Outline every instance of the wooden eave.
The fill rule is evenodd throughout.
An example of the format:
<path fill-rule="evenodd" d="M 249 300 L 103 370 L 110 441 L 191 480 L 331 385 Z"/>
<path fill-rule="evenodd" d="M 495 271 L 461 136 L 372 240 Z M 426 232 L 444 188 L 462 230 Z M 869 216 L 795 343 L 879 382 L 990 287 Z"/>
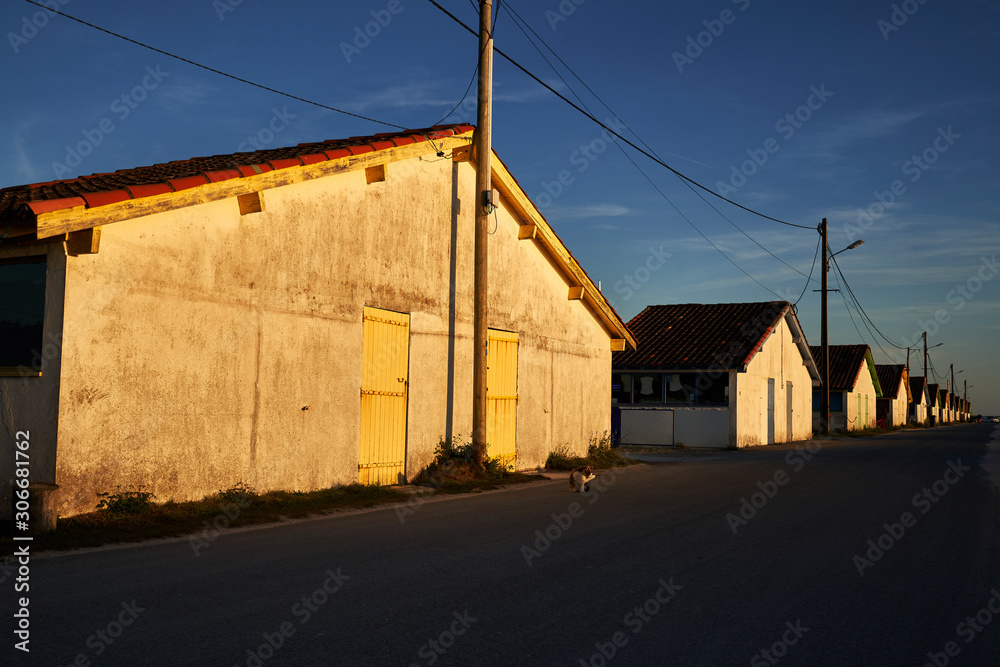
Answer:
<path fill-rule="evenodd" d="M 471 140 L 472 132 L 437 139 L 433 142 L 421 142 L 305 165 L 294 166 L 202 185 L 178 191 L 128 200 L 92 208 L 81 206 L 41 213 L 35 217 L 35 234 L 39 240 L 114 223 L 225 199 L 347 172 L 467 146 Z"/>
<path fill-rule="evenodd" d="M 634 350 L 637 345 L 635 338 L 602 293 L 564 245 L 500 159 L 494 152 L 491 162 L 492 185 L 504 199 L 520 222 L 519 239 L 533 242 L 539 246 L 553 262 L 568 284 L 570 299 L 579 300 L 595 315 L 612 337 L 612 350 L 623 351 L 626 344 Z"/>

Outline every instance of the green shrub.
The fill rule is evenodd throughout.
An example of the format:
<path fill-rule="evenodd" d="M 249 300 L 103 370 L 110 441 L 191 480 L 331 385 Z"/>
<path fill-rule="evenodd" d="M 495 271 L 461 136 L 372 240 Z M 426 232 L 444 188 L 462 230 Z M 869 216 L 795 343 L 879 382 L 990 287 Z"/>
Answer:
<path fill-rule="evenodd" d="M 113 514 L 139 514 L 151 508 L 154 504 L 153 500 L 156 496 L 151 492 L 143 491 L 140 484 L 138 487 L 130 487 L 131 490 L 122 491 L 120 485 L 117 493 L 101 492 L 97 494 L 101 499 L 95 508 Z"/>
<path fill-rule="evenodd" d="M 258 496 L 255 489 L 242 481 L 240 481 L 228 489 L 218 491 L 214 496 L 217 499 L 226 502 L 231 502 L 243 505 L 247 504 Z"/>

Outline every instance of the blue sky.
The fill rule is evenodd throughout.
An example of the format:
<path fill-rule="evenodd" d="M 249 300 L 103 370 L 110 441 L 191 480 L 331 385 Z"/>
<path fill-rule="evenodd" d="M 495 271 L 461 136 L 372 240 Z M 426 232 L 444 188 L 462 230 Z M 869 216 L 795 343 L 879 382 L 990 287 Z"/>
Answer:
<path fill-rule="evenodd" d="M 863 238 L 866 244 L 836 257 L 850 286 L 879 331 L 898 346 L 914 345 L 926 329 L 932 362 L 942 380 L 953 363 L 959 391 L 967 381 L 974 410 L 1000 415 L 1000 166 L 1000 2 L 990 0 L 808 3 L 739 0 L 612 3 L 606 0 L 512 0 L 509 4 L 614 111 L 662 160 L 713 190 L 775 218 L 813 228 L 828 217 L 833 252 Z M 799 299 L 799 316 L 812 345 L 820 341 L 818 284 L 805 286 L 819 238 L 816 231 L 775 224 L 705 195 L 725 218 L 665 169 L 626 147 L 644 177 L 598 127 L 498 57 L 495 66 L 494 148 L 626 321 L 648 304 Z M 0 110 L 0 187 L 249 149 L 370 134 L 392 129 L 262 91 L 133 45 L 16 0 L 0 8 L 2 76 L 7 94 Z M 166 7 L 118 1 L 48 0 L 69 14 L 206 65 L 328 105 L 414 129 L 436 123 L 461 99 L 475 68 L 477 41 L 425 0 L 266 3 L 261 0 L 179 0 Z M 568 97 L 575 91 L 601 120 L 616 118 L 562 68 L 569 90 L 521 32 L 506 6 L 500 6 L 495 44 Z M 837 292 L 830 299 L 831 343 L 871 345 L 877 363 L 904 363 L 907 353 L 870 334 Z M 442 4 L 471 25 L 477 20 L 472 2 L 442 0 Z M 448 122 L 476 120 L 471 99 Z M 915 351 L 910 366 L 920 375 L 923 353 Z"/>

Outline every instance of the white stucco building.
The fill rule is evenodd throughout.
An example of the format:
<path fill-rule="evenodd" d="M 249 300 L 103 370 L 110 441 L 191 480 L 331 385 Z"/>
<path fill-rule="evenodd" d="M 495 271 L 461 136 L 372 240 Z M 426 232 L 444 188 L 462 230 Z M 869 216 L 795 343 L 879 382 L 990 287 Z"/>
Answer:
<path fill-rule="evenodd" d="M 829 345 L 830 401 L 829 427 L 831 431 L 842 430 L 848 431 L 874 427 L 876 423 L 876 399 L 882 395 L 869 345 Z M 813 402 L 813 418 L 815 428 L 819 429 L 820 411 L 820 398 L 817 390 Z M 823 349 L 819 346 L 812 346 L 812 354 L 818 361 L 821 357 Z"/>
<path fill-rule="evenodd" d="M 0 362 L 0 434 L 9 443 L 18 431 L 31 431 L 32 482 L 59 484 L 59 511 L 63 516 L 93 510 L 98 492 L 141 484 L 161 501 L 197 499 L 241 481 L 263 490 L 309 490 L 356 482 L 392 483 L 411 477 L 430 461 L 440 439 L 470 439 L 472 417 L 473 224 L 477 205 L 471 126 L 458 125 L 182 161 L 0 191 L 0 220 L 7 236 L 0 244 L 0 306 L 23 313 L 10 325 L 18 342 Z M 560 444 L 584 454 L 589 439 L 610 430 L 611 350 L 635 346 L 633 336 L 500 161 L 493 157 L 492 179 L 499 196 L 488 244 L 490 353 L 487 436 L 491 453 L 520 469 L 539 467 Z M 14 454 L 6 447 L 0 455 L 0 506 L 9 517 Z"/>
<path fill-rule="evenodd" d="M 649 306 L 628 323 L 637 340 L 637 348 L 613 354 L 612 397 L 614 427 L 623 444 L 678 445 L 697 447 L 743 447 L 811 439 L 810 404 L 813 386 L 819 382 L 819 375 L 794 310 L 787 301 L 756 303 L 658 305 Z"/>

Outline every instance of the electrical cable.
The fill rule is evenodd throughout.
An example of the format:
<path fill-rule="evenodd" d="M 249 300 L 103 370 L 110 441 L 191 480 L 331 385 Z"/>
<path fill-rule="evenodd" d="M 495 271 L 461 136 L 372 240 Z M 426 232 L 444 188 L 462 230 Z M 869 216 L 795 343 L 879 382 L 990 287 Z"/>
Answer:
<path fill-rule="evenodd" d="M 782 296 L 764 285 L 748 272 L 740 266 L 713 242 L 685 215 L 680 210 L 668 196 L 655 183 L 642 167 L 640 167 L 624 149 L 614 137 L 610 138 L 615 145 L 644 178 L 648 181 L 663 199 L 704 239 L 720 254 L 745 275 L 764 289 L 778 298 L 782 300 Z M 508 12 L 513 18 L 515 23 L 525 37 L 532 45 L 570 92 L 580 103 L 588 113 L 592 113 L 587 105 L 545 55 L 531 39 L 525 31 L 525 27 L 538 38 L 541 43 L 561 62 L 565 65 L 564 61 L 553 50 L 527 23 L 517 12 L 508 6 Z M 573 72 L 574 76 L 587 88 L 616 119 L 618 118 L 617 114 L 598 96 Z M 681 180 L 706 203 L 722 215 L 723 214 L 719 211 L 699 193 L 688 184 Z M 649 148 L 630 128 L 629 129 L 638 140 Z M 766 251 L 773 256 L 767 249 L 760 246 Z M 567 69 L 572 71 L 567 65 Z M 622 123 L 627 127 L 629 125 Z M 525 24 L 523 28 L 521 24 Z M 790 267 L 797 271 L 794 267 Z M 784 262 L 775 256 L 780 261 Z M 753 239 L 747 235 L 753 241 Z"/>
<path fill-rule="evenodd" d="M 659 156 L 653 148 L 639 136 L 631 126 L 621 120 L 619 116 L 552 48 L 514 9 L 507 7 L 508 11 L 514 19 L 516 24 L 528 40 L 566 87 L 587 111 L 593 113 L 545 55 L 527 34 L 526 29 L 570 72 L 603 107 L 631 133 L 642 146 L 659 159 Z M 678 179 L 729 224 L 768 254 L 789 268 L 806 278 L 806 275 L 786 262 L 756 240 L 736 224 L 689 183 L 678 176 Z M 615 145 L 624 152 L 616 140 Z"/>
<path fill-rule="evenodd" d="M 805 229 L 815 229 L 814 227 L 792 223 L 761 213 L 727 198 L 685 175 L 654 155 L 623 136 L 605 124 L 547 84 L 497 47 L 494 51 L 518 69 L 544 87 L 587 118 L 647 157 L 686 181 L 720 199 L 724 200 L 732 205 L 758 216 L 785 225 Z M 434 0 L 427 0 L 433 5 L 472 34 L 477 35 L 475 31 Z"/>
<path fill-rule="evenodd" d="M 369 117 L 320 103 L 241 78 L 146 44 L 98 26 L 53 8 L 47 5 L 43 5 L 33 0 L 24 0 L 27 2 L 86 26 L 147 49 L 219 75 L 298 101 L 342 114 L 383 125 L 400 129 L 408 129 L 403 126 Z"/>
<path fill-rule="evenodd" d="M 874 323 L 863 308 L 850 286 L 843 275 L 835 258 L 831 255 L 833 262 L 841 276 L 848 292 L 853 300 L 859 311 L 881 337 L 891 346 L 901 350 L 909 349 L 895 343 L 881 332 Z"/>
<path fill-rule="evenodd" d="M 822 242 L 822 237 L 819 237 L 811 268 L 808 276 L 807 281 L 799 298 L 794 302 L 793 306 L 796 306 L 803 297 L 812 279 L 811 277 L 816 264 Z"/>
<path fill-rule="evenodd" d="M 844 290 L 841 293 L 845 303 L 845 308 L 848 304 L 848 296 L 849 294 L 855 307 L 858 311 L 860 320 L 865 327 L 872 341 L 889 361 L 896 364 L 897 362 L 881 345 L 877 337 L 872 332 L 873 322 L 869 327 L 869 318 L 854 298 L 845 277 L 834 259 L 834 264 L 837 270 L 835 277 L 837 278 L 838 286 Z M 866 339 L 858 329 L 856 322 L 855 327 L 862 341 Z M 851 317 L 853 323 L 853 314 Z M 848 311 L 850 315 L 849 307 Z"/>

